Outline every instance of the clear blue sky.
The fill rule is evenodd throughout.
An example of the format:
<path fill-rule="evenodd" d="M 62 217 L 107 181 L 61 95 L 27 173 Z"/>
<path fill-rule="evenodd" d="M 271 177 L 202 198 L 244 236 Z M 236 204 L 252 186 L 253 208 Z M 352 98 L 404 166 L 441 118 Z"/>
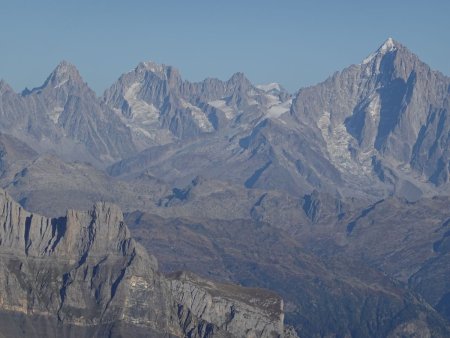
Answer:
<path fill-rule="evenodd" d="M 99 95 L 123 73 L 135 67 L 141 61 L 150 60 L 178 67 L 184 79 L 197 81 L 207 77 L 226 79 L 234 72 L 242 70 L 253 83 L 279 82 L 292 92 L 302 87 L 322 81 L 334 72 L 354 63 L 358 63 L 390 36 L 406 45 L 433 68 L 450 76 L 450 0 L 378 0 L 374 1 L 354 0 L 267 1 L 263 0 L 201 0 L 165 0 L 155 1 L 125 0 L 121 1 L 109 0 L 0 0 L 0 77 L 6 80 L 16 91 L 40 85 L 60 60 L 65 59 L 76 65 L 86 81 Z"/>

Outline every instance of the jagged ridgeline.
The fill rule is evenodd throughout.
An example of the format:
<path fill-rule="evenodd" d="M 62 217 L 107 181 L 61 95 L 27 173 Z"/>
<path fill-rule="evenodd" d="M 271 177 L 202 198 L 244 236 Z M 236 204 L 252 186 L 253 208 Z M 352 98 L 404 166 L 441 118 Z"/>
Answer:
<path fill-rule="evenodd" d="M 69 210 L 65 217 L 51 219 L 27 212 L 0 189 L 1 226 L 0 233 L 0 315 L 1 337 L 59 337 L 98 336 L 123 337 L 296 337 L 295 333 L 284 327 L 283 300 L 275 294 L 261 289 L 243 288 L 235 285 L 215 283 L 184 272 L 165 276 L 159 273 L 156 260 L 132 239 L 119 208 L 113 204 L 96 203 L 91 210 L 85 212 Z"/>
<path fill-rule="evenodd" d="M 391 193 L 414 201 L 421 197 L 448 191 L 448 142 L 446 138 L 449 126 L 446 116 L 449 109 L 448 91 L 450 79 L 439 72 L 433 70 L 399 42 L 390 39 L 359 64 L 350 66 L 317 85 L 301 89 L 292 96 L 277 84 L 255 86 L 241 73 L 236 73 L 228 80 L 209 79 L 199 82 L 185 81 L 174 67 L 147 62 L 140 63 L 136 68 L 123 74 L 99 99 L 83 80 L 74 65 L 62 61 L 40 87 L 16 93 L 4 81 L 0 82 L 0 132 L 16 137 L 40 153 L 53 153 L 66 160 L 86 161 L 101 169 L 110 166 L 108 170 L 113 176 L 127 176 L 149 170 L 159 178 L 172 183 L 190 179 L 199 174 L 212 178 L 219 178 L 251 188 L 274 189 L 303 194 L 319 189 L 345 196 L 379 199 Z"/>
<path fill-rule="evenodd" d="M 450 337 L 450 244 L 449 112 L 450 78 L 432 69 L 398 41 L 388 39 L 362 62 L 345 68 L 324 81 L 291 94 L 278 84 L 254 85 L 240 72 L 225 80 L 209 78 L 199 82 L 188 82 L 175 67 L 144 61 L 121 77 L 98 98 L 71 63 L 61 62 L 40 87 L 16 93 L 6 82 L 0 80 L 0 184 L 24 209 L 4 194 L 3 227 L 1 231 L 2 270 L 0 298 L 4 307 L 1 326 L 25 331 L 0 331 L 0 335 L 71 335 L 94 336 L 154 334 L 197 336 L 283 335 L 281 299 L 269 292 L 212 283 L 188 273 L 170 274 L 179 270 L 188 270 L 210 279 L 272 290 L 283 297 L 285 318 L 302 337 L 396 337 L 401 336 Z M 155 260 L 131 239 L 120 212 L 110 204 L 97 204 L 88 212 L 66 212 L 66 210 L 88 210 L 97 200 L 119 204 L 133 237 L 159 259 L 159 270 L 169 275 L 158 274 Z"/>

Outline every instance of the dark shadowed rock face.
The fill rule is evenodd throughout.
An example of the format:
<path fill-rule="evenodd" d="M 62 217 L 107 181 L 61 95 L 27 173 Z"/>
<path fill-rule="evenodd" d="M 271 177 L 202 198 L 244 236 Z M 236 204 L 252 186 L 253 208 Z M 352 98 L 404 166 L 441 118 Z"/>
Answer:
<path fill-rule="evenodd" d="M 247 289 L 235 286 L 214 283 L 186 274 L 173 275 L 168 279 L 158 273 L 156 260 L 131 238 L 119 208 L 112 204 L 98 203 L 89 211 L 84 212 L 69 210 L 64 218 L 51 219 L 25 211 L 5 193 L 0 191 L 0 268 L 1 272 L 0 283 L 0 317 L 3 325 L 2 334 L 11 337 L 20 334 L 16 323 L 25 322 L 21 335 L 45 337 L 48 332 L 69 336 L 80 333 L 90 336 L 121 336 L 125 332 L 133 332 L 138 336 L 163 337 L 253 337 L 284 337 L 283 312 L 282 299 L 268 291 Z"/>

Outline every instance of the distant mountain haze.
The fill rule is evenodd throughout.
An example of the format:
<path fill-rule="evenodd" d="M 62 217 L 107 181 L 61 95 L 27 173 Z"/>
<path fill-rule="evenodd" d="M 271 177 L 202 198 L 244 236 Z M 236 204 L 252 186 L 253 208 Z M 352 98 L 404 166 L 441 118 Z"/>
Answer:
<path fill-rule="evenodd" d="M 135 336 L 206 337 L 450 337 L 450 251 L 449 118 L 450 78 L 431 68 L 398 41 L 389 38 L 362 61 L 333 74 L 323 82 L 289 94 L 279 83 L 252 84 L 243 73 L 234 73 L 227 81 L 211 78 L 198 82 L 185 81 L 176 67 L 145 61 L 121 76 L 99 97 L 87 86 L 75 66 L 63 60 L 39 87 L 16 94 L 4 80 L 0 81 L 0 187 L 1 220 L 0 239 L 0 323 L 7 338 L 19 335 L 43 337 L 47 334 L 121 337 L 131 331 Z M 23 322 L 25 333 L 17 331 Z"/>

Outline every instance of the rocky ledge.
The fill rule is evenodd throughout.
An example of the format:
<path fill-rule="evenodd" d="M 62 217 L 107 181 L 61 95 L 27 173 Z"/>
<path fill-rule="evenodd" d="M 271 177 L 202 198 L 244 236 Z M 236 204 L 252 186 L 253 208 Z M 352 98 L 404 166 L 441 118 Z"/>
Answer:
<path fill-rule="evenodd" d="M 0 337 L 45 337 L 50 336 L 119 337 L 123 336 L 144 337 L 295 337 L 296 333 L 284 327 L 283 300 L 269 291 L 212 282 L 185 272 L 166 276 L 158 272 L 157 261 L 132 239 L 120 209 L 113 204 L 97 203 L 88 211 L 69 210 L 65 217 L 51 219 L 27 212 L 6 193 L 0 189 L 0 325 L 2 329 Z"/>

